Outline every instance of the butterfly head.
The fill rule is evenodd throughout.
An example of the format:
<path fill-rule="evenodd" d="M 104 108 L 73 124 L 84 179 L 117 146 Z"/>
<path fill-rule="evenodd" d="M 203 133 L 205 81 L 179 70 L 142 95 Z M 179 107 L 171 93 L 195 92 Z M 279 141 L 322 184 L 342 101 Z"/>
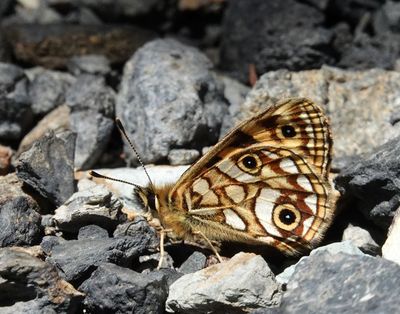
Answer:
<path fill-rule="evenodd" d="M 138 199 L 140 203 L 145 211 L 157 212 L 159 205 L 158 199 L 155 193 L 151 188 L 145 187 L 135 187 L 134 191 L 134 195 L 137 196 Z"/>

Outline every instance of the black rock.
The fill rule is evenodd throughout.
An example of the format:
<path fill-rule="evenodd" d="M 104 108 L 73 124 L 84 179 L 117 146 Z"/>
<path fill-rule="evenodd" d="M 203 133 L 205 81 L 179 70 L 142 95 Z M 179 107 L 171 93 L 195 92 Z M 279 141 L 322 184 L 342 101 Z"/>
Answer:
<path fill-rule="evenodd" d="M 340 254 L 333 255 L 322 251 L 310 257 L 296 267 L 296 271 L 287 286 L 287 290 L 284 294 L 279 310 L 272 313 L 348 313 L 352 312 L 365 313 L 392 313 L 397 312 L 400 305 L 399 295 L 400 291 L 400 266 L 384 259 L 367 256 Z"/>
<path fill-rule="evenodd" d="M 79 289 L 87 294 L 84 303 L 86 310 L 92 313 L 133 313 L 137 314 L 158 313 L 164 313 L 164 306 L 168 293 L 168 287 L 166 279 L 161 273 L 155 272 L 147 274 L 141 274 L 129 269 L 120 267 L 116 265 L 108 263 L 103 263 L 93 273 L 90 278 L 83 283 Z"/>
<path fill-rule="evenodd" d="M 44 262 L 30 253 L 28 249 L 15 247 L 0 249 L 0 301 L 1 313 L 73 313 L 77 311 L 84 296 L 82 293 L 74 289 L 71 285 L 60 278 L 54 266 Z"/>
<path fill-rule="evenodd" d="M 151 243 L 155 245 L 159 244 L 159 239 L 156 230 L 152 227 L 151 227 L 145 218 L 141 216 L 136 216 L 132 222 L 127 222 L 123 224 L 119 224 L 114 232 L 113 237 L 123 237 L 128 236 L 136 238 L 140 238 L 145 243 Z"/>
<path fill-rule="evenodd" d="M 104 239 L 109 238 L 108 231 L 96 225 L 88 225 L 81 228 L 80 229 L 78 235 L 78 240 L 89 239 Z"/>
<path fill-rule="evenodd" d="M 39 243 L 40 239 L 43 235 L 43 228 L 41 225 L 41 216 L 38 214 L 39 206 L 33 198 L 23 190 L 23 184 L 14 173 L 4 176 L 0 176 L 0 247 L 7 246 L 22 245 L 33 245 Z"/>
<path fill-rule="evenodd" d="M 165 160 L 172 148 L 200 148 L 213 144 L 217 141 L 223 116 L 227 111 L 227 104 L 223 96 L 223 90 L 211 69 L 213 64 L 198 50 L 184 45 L 174 40 L 167 39 L 152 41 L 144 46 L 126 63 L 116 106 L 117 112 L 125 126 L 128 133 L 133 135 L 144 162 L 153 162 Z M 125 151 L 131 162 L 137 160 L 129 146 L 125 144 Z"/>
<path fill-rule="evenodd" d="M 75 134 L 69 131 L 58 133 L 51 132 L 33 144 L 29 150 L 21 154 L 17 166 L 17 174 L 20 179 L 50 203 L 55 206 L 59 206 L 65 202 L 73 193 L 75 189 L 74 180 L 74 156 Z"/>
<path fill-rule="evenodd" d="M 298 70 L 314 68 L 319 68 L 322 64 L 334 62 L 330 45 L 333 38 L 331 31 L 322 27 L 324 19 L 324 15 L 320 10 L 295 0 L 274 1 L 254 0 L 241 0 L 229 2 L 223 23 L 220 63 L 220 67 L 242 81 L 247 83 L 249 75 L 249 65 L 254 63 L 258 76 L 268 71 L 284 68 L 291 70 Z"/>
<path fill-rule="evenodd" d="M 343 198 L 344 210 L 348 209 L 352 211 L 356 210 L 369 220 L 373 222 L 377 225 L 385 229 L 389 227 L 395 212 L 400 205 L 400 185 L 398 181 L 400 174 L 400 146 L 398 145 L 400 138 L 398 137 L 377 148 L 375 153 L 370 154 L 354 162 L 339 174 L 335 180 L 336 187 L 341 193 Z"/>
<path fill-rule="evenodd" d="M 22 69 L 13 65 L 4 63 L 0 63 L 0 141 L 9 142 L 19 140 L 25 133 L 28 128 L 32 125 L 33 117 L 28 95 L 27 80 Z"/>
<path fill-rule="evenodd" d="M 66 280 L 77 286 L 90 275 L 101 263 L 108 262 L 123 266 L 130 266 L 133 262 L 133 260 L 150 251 L 155 251 L 159 243 L 152 238 L 148 238 L 146 235 L 134 237 L 102 238 L 88 239 L 65 241 L 53 247 L 52 254 L 48 261 L 56 265 Z"/>

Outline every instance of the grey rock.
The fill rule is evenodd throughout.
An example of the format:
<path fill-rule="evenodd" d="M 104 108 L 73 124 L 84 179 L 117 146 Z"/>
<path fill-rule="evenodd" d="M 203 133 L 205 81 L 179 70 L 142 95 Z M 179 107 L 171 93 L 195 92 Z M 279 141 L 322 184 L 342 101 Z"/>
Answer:
<path fill-rule="evenodd" d="M 167 282 L 164 276 L 160 273 L 141 274 L 129 269 L 120 267 L 116 265 L 108 263 L 104 263 L 95 270 L 89 279 L 84 282 L 79 289 L 87 294 L 84 302 L 84 306 L 87 311 L 93 313 L 135 313 L 139 314 L 156 313 L 164 313 L 164 305 L 168 292 Z"/>
<path fill-rule="evenodd" d="M 99 75 L 103 76 L 109 74 L 111 71 L 110 62 L 105 56 L 101 55 L 85 55 L 81 56 L 76 56 L 71 58 L 67 65 L 68 69 L 73 75 L 78 76 L 82 74 L 88 74 Z"/>
<path fill-rule="evenodd" d="M 47 135 L 38 141 L 27 151 L 21 154 L 20 158 L 17 165 L 17 174 L 19 178 L 53 205 L 58 206 L 65 202 L 73 193 L 75 188 L 74 183 L 74 156 L 75 134 L 69 131 L 58 133 L 51 132 Z"/>
<path fill-rule="evenodd" d="M 334 143 L 333 148 L 334 163 L 335 168 L 343 168 L 346 164 L 335 160 L 350 161 L 354 155 L 375 152 L 380 145 L 400 135 L 399 111 L 400 87 L 400 73 L 398 72 L 375 69 L 364 71 L 348 71 L 330 67 L 323 67 L 322 69 L 296 72 L 292 72 L 285 70 L 275 71 L 264 74 L 249 93 L 245 102 L 234 110 L 230 108 L 230 112 L 234 112 L 233 116 L 227 115 L 223 124 L 232 127 L 245 119 L 249 118 L 259 111 L 284 98 L 301 96 L 309 98 L 322 107 L 331 120 Z"/>
<path fill-rule="evenodd" d="M 0 176 L 3 175 L 5 175 L 10 172 L 11 168 L 11 163 L 12 157 L 14 157 L 15 152 L 10 148 L 12 147 L 4 146 L 0 144 Z"/>
<path fill-rule="evenodd" d="M 159 243 L 159 239 L 156 230 L 152 227 L 149 224 L 145 218 L 141 216 L 136 216 L 133 221 L 118 225 L 113 235 L 115 238 L 129 236 L 135 238 L 142 238 L 143 242 L 148 243 L 150 247 L 156 247 Z"/>
<path fill-rule="evenodd" d="M 53 248 L 63 242 L 68 241 L 58 236 L 46 235 L 48 236 L 43 237 L 42 241 L 40 244 L 40 246 L 46 255 L 51 255 Z"/>
<path fill-rule="evenodd" d="M 52 250 L 52 255 L 48 260 L 58 268 L 66 280 L 74 284 L 80 284 L 86 278 L 101 264 L 105 262 L 110 262 L 122 266 L 128 267 L 132 264 L 133 260 L 148 252 L 155 251 L 158 247 L 159 243 L 154 241 L 154 237 L 149 237 L 149 234 L 137 234 L 137 237 L 128 236 L 115 238 L 89 239 L 76 240 L 66 241 L 54 246 Z"/>
<path fill-rule="evenodd" d="M 355 162 L 351 164 L 335 178 L 336 187 L 341 193 L 347 205 L 353 210 L 357 210 L 369 220 L 386 230 L 390 225 L 395 212 L 400 205 L 400 186 L 398 181 L 400 157 L 400 149 L 399 145 L 400 137 L 398 137 L 377 148 L 375 152 L 367 155 Z"/>
<path fill-rule="evenodd" d="M 75 154 L 75 167 L 81 170 L 89 169 L 93 167 L 107 146 L 114 126 L 114 121 L 111 119 L 106 117 L 101 114 L 94 111 L 79 111 L 77 112 L 72 112 L 70 116 L 71 128 L 77 135 Z"/>
<path fill-rule="evenodd" d="M 64 204 L 57 208 L 53 217 L 58 230 L 74 233 L 77 233 L 80 228 L 86 225 L 95 224 L 100 226 L 110 231 L 114 230 L 118 224 L 126 220 L 126 216 L 122 211 L 123 206 L 119 199 L 104 187 L 100 185 L 96 185 L 96 186 L 74 193 Z"/>
<path fill-rule="evenodd" d="M 139 257 L 140 269 L 153 269 L 157 267 L 161 269 L 173 269 L 174 265 L 174 261 L 170 254 L 166 251 L 165 252 L 160 265 L 159 266 L 161 255 L 159 252 L 148 255 L 143 255 Z"/>
<path fill-rule="evenodd" d="M 168 159 L 170 164 L 173 165 L 180 165 L 191 164 L 196 160 L 199 158 L 200 154 L 198 150 L 192 149 L 171 149 L 168 155 Z"/>
<path fill-rule="evenodd" d="M 41 217 L 39 213 L 39 207 L 36 201 L 23 190 L 22 183 L 17 177 L 15 173 L 0 177 L 0 247 L 20 245 L 33 245 L 38 243 L 43 235 L 43 229 L 41 225 Z"/>
<path fill-rule="evenodd" d="M 192 273 L 200 270 L 204 268 L 206 264 L 207 258 L 203 253 L 197 251 L 192 254 L 189 257 L 179 268 L 179 272 L 186 274 Z"/>
<path fill-rule="evenodd" d="M 400 253 L 398 247 L 399 249 L 400 233 L 400 210 L 398 209 L 390 227 L 387 238 L 382 248 L 382 257 L 386 259 L 394 262 L 400 265 Z"/>
<path fill-rule="evenodd" d="M 78 77 L 75 83 L 68 90 L 68 94 L 66 100 L 67 105 L 70 107 L 72 112 L 91 110 L 100 113 L 104 116 L 110 118 L 114 117 L 115 103 L 115 93 L 111 88 L 107 86 L 104 78 L 102 77 L 86 74 Z"/>
<path fill-rule="evenodd" d="M 17 247 L 0 249 L 0 301 L 2 313 L 19 313 L 23 312 L 36 313 L 71 313 L 77 311 L 84 297 L 83 293 L 76 290 L 67 282 L 60 278 L 55 267 L 42 261 L 38 257 L 34 256 L 32 250 Z"/>
<path fill-rule="evenodd" d="M 214 265 L 194 273 L 185 275 L 174 282 L 170 287 L 170 291 L 166 305 L 167 312 L 192 313 L 196 313 L 219 312 L 219 311 L 241 313 L 260 307 L 273 307 L 279 304 L 280 295 L 279 284 L 275 281 L 275 277 L 265 261 L 261 256 L 247 253 L 239 253 L 226 262 Z"/>
<path fill-rule="evenodd" d="M 259 0 L 245 1 L 230 1 L 225 13 L 222 32 L 221 55 L 221 68 L 230 73 L 236 78 L 243 82 L 248 82 L 249 65 L 254 64 L 259 75 L 269 71 L 284 68 L 295 71 L 313 68 L 318 68 L 323 64 L 332 63 L 334 60 L 328 49 L 333 38 L 330 30 L 323 28 L 324 15 L 321 11 L 306 4 L 291 0 L 280 1 L 276 2 Z"/>
<path fill-rule="evenodd" d="M 398 2 L 387 0 L 382 6 L 373 16 L 373 21 L 374 31 L 378 34 L 388 34 L 386 33 L 391 32 L 400 33 L 400 5 Z"/>
<path fill-rule="evenodd" d="M 320 252 L 327 252 L 333 255 L 341 253 L 345 254 L 354 255 L 364 255 L 362 251 L 358 248 L 350 241 L 344 241 L 340 242 L 332 243 L 328 245 L 316 248 L 310 252 L 310 256 L 304 256 L 295 264 L 288 267 L 281 273 L 276 276 L 276 280 L 284 285 L 290 281 L 298 266 L 306 261 L 311 256 Z"/>
<path fill-rule="evenodd" d="M 35 68 L 25 72 L 30 81 L 29 86 L 29 96 L 31 100 L 33 114 L 37 116 L 42 116 L 59 106 L 64 104 L 66 97 L 66 92 L 71 85 L 75 82 L 75 78 L 71 75 L 67 73 L 57 71 L 53 71 L 42 68 Z"/>
<path fill-rule="evenodd" d="M 88 225 L 79 229 L 78 238 L 78 240 L 89 239 L 96 239 L 109 238 L 109 236 L 107 230 L 100 227 L 96 225 Z"/>
<path fill-rule="evenodd" d="M 0 140 L 8 142 L 18 140 L 23 136 L 26 131 L 32 124 L 33 120 L 32 111 L 29 100 L 27 85 L 27 80 L 22 69 L 13 65 L 5 63 L 0 63 Z"/>
<path fill-rule="evenodd" d="M 183 276 L 183 274 L 172 268 L 161 268 L 158 272 L 162 273 L 165 277 L 166 278 L 168 287 L 172 285 L 172 283 L 173 283 L 182 276 Z"/>
<path fill-rule="evenodd" d="M 212 66 L 209 60 L 195 48 L 189 47 L 170 39 L 152 41 L 139 49 L 125 66 L 120 90 L 117 99 L 117 113 L 125 125 L 127 132 L 133 136 L 145 163 L 160 161 L 166 158 L 171 148 L 194 148 L 198 149 L 216 142 L 223 117 L 228 108 L 223 96 L 222 88 L 211 71 Z M 130 148 L 125 145 L 125 152 L 130 160 L 135 160 Z"/>
<path fill-rule="evenodd" d="M 399 273 L 400 269 L 399 265 L 380 258 L 342 254 L 333 255 L 323 252 L 314 255 L 298 267 L 292 279 L 287 286 L 287 290 L 284 294 L 278 313 L 350 313 L 355 311 L 361 313 L 389 313 L 396 312 L 399 306 L 400 280 Z"/>
<path fill-rule="evenodd" d="M 350 225 L 344 230 L 342 240 L 345 241 L 351 241 L 355 245 L 362 251 L 367 254 L 374 255 L 378 255 L 381 250 L 380 246 L 375 242 L 368 230 L 362 228 L 357 226 Z"/>

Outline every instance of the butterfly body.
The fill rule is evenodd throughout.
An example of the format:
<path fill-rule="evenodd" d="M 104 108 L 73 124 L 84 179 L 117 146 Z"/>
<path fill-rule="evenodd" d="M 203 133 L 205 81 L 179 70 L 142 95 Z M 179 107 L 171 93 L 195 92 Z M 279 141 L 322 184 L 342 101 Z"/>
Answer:
<path fill-rule="evenodd" d="M 298 98 L 281 102 L 243 123 L 234 129 L 181 176 L 177 183 L 160 187 L 140 189 L 136 190 L 144 205 L 155 212 L 163 228 L 171 230 L 174 238 L 197 242 L 199 234 L 211 241 L 224 242 L 234 242 L 257 245 L 267 245 L 277 249 L 288 255 L 294 255 L 309 250 L 320 242 L 334 215 L 334 199 L 329 176 L 332 142 L 329 124 L 321 109 L 308 99 Z"/>

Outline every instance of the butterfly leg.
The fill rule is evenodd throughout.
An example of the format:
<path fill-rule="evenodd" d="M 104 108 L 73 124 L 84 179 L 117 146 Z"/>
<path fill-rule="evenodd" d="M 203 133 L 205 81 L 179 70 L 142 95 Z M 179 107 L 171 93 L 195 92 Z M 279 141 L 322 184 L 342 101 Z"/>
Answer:
<path fill-rule="evenodd" d="M 160 255 L 158 264 L 157 269 L 158 271 L 161 267 L 164 259 L 165 253 L 164 247 L 165 241 L 165 237 L 166 233 L 173 231 L 170 229 L 161 229 L 160 232 Z"/>
<path fill-rule="evenodd" d="M 205 240 L 213 252 L 216 256 L 219 262 L 222 263 L 223 261 L 220 255 L 215 247 L 210 240 L 206 237 L 204 233 L 200 231 L 193 231 L 194 234 L 199 235 Z"/>

